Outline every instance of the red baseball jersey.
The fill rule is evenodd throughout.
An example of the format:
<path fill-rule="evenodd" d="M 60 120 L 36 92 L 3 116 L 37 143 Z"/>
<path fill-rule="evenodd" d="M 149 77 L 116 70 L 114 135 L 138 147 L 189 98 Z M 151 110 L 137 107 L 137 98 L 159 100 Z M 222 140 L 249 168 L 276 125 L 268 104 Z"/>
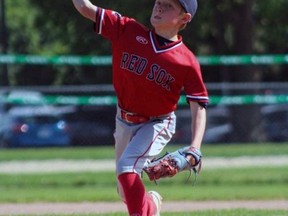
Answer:
<path fill-rule="evenodd" d="M 208 103 L 208 94 L 203 81 L 199 64 L 193 53 L 186 47 L 182 41 L 182 37 L 178 36 L 179 40 L 162 46 L 157 42 L 155 32 L 139 23 L 131 18 L 125 17 L 114 11 L 98 8 L 94 27 L 96 33 L 101 35 L 109 40 L 112 46 L 113 66 L 113 83 L 120 108 L 130 112 L 146 116 L 158 116 L 167 114 L 175 110 L 177 106 L 181 91 L 184 90 L 188 101 L 192 101 Z"/>

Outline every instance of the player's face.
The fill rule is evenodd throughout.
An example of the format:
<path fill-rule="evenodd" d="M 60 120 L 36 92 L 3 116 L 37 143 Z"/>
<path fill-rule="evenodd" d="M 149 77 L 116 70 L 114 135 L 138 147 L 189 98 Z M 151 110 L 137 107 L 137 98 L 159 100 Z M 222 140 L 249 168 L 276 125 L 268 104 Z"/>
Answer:
<path fill-rule="evenodd" d="M 156 0 L 153 9 L 150 20 L 153 27 L 157 29 L 158 28 L 173 28 L 177 27 L 182 24 L 181 20 L 185 14 L 184 10 L 181 6 L 178 0 Z"/>

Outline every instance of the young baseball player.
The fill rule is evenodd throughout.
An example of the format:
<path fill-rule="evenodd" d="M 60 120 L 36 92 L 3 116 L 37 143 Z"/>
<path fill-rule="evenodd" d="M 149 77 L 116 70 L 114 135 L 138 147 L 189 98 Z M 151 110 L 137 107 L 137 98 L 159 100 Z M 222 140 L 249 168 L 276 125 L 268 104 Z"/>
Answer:
<path fill-rule="evenodd" d="M 118 184 L 118 191 L 126 205 L 130 216 L 150 216 L 159 215 L 162 197 L 155 191 L 146 191 L 140 175 L 144 168 L 150 160 L 157 157 L 170 140 L 175 131 L 176 117 L 174 113 L 181 93 L 184 89 L 191 110 L 192 122 L 191 128 L 192 138 L 189 148 L 194 153 L 187 155 L 187 160 L 193 158 L 195 167 L 201 160 L 201 144 L 206 122 L 206 107 L 208 103 L 208 95 L 202 79 L 199 63 L 193 54 L 184 44 L 178 32 L 186 27 L 195 15 L 197 8 L 197 0 L 155 0 L 150 20 L 152 25 L 151 29 L 144 26 L 133 19 L 121 15 L 115 11 L 96 6 L 88 0 L 72 0 L 74 5 L 79 12 L 94 23 L 94 31 L 111 42 L 113 59 L 113 84 L 118 100 L 116 119 L 115 142 L 116 169 Z"/>

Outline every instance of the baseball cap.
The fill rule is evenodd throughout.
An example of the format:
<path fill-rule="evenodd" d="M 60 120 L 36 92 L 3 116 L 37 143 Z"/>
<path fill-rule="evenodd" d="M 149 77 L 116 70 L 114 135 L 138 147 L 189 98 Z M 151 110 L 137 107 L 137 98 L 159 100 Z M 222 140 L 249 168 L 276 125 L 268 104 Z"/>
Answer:
<path fill-rule="evenodd" d="M 180 3 L 187 13 L 190 13 L 192 16 L 193 18 L 196 13 L 198 5 L 197 0 L 179 0 Z"/>

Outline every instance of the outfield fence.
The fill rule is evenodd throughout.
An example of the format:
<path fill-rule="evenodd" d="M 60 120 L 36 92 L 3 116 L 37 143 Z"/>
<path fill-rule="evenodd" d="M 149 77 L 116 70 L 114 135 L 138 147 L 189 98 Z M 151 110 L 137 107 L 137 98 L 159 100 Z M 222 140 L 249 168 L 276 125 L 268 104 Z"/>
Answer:
<path fill-rule="evenodd" d="M 23 64 L 46 65 L 50 64 L 55 65 L 86 65 L 103 66 L 112 64 L 112 56 L 81 56 L 73 55 L 51 56 L 27 55 L 18 55 L 4 54 L 0 54 L 0 64 Z M 238 55 L 206 56 L 199 56 L 197 57 L 201 65 L 249 65 L 253 64 L 258 65 L 284 64 L 288 64 L 288 54 L 284 54 L 280 55 L 244 55 L 240 56 Z"/>
<path fill-rule="evenodd" d="M 209 92 L 210 106 L 207 111 L 208 115 L 208 122 L 204 142 L 209 143 L 257 142 L 283 142 L 288 141 L 288 80 L 281 82 L 272 82 L 260 83 L 256 82 L 244 83 L 231 83 L 227 82 L 215 83 L 207 83 L 207 87 Z M 91 138 L 85 137 L 74 142 L 73 145 L 88 145 L 109 144 L 113 143 L 114 117 L 117 102 L 112 85 L 79 85 L 77 86 L 50 86 L 0 87 L 0 117 L 7 115 L 10 111 L 16 107 L 21 107 L 40 106 L 44 107 L 51 106 L 59 108 L 71 107 L 65 111 L 60 111 L 75 117 L 77 121 L 89 123 L 89 128 L 102 128 L 103 130 Z M 53 56 L 19 55 L 6 55 L 0 54 L 0 64 L 13 65 L 21 64 L 42 65 L 53 65 L 57 66 L 66 65 L 77 65 L 110 66 L 112 62 L 111 56 L 79 56 L 75 55 Z M 288 54 L 282 54 L 280 55 L 254 55 L 230 56 L 226 55 L 220 56 L 199 56 L 197 57 L 201 65 L 206 66 L 225 65 L 223 66 L 254 65 L 286 65 L 288 62 Z M 190 126 L 191 122 L 190 115 L 185 95 L 183 93 L 179 100 L 178 109 L 176 113 L 178 117 L 177 131 L 172 141 L 176 143 L 189 143 L 190 139 Z M 0 143 L 2 138 L 0 126 Z"/>

